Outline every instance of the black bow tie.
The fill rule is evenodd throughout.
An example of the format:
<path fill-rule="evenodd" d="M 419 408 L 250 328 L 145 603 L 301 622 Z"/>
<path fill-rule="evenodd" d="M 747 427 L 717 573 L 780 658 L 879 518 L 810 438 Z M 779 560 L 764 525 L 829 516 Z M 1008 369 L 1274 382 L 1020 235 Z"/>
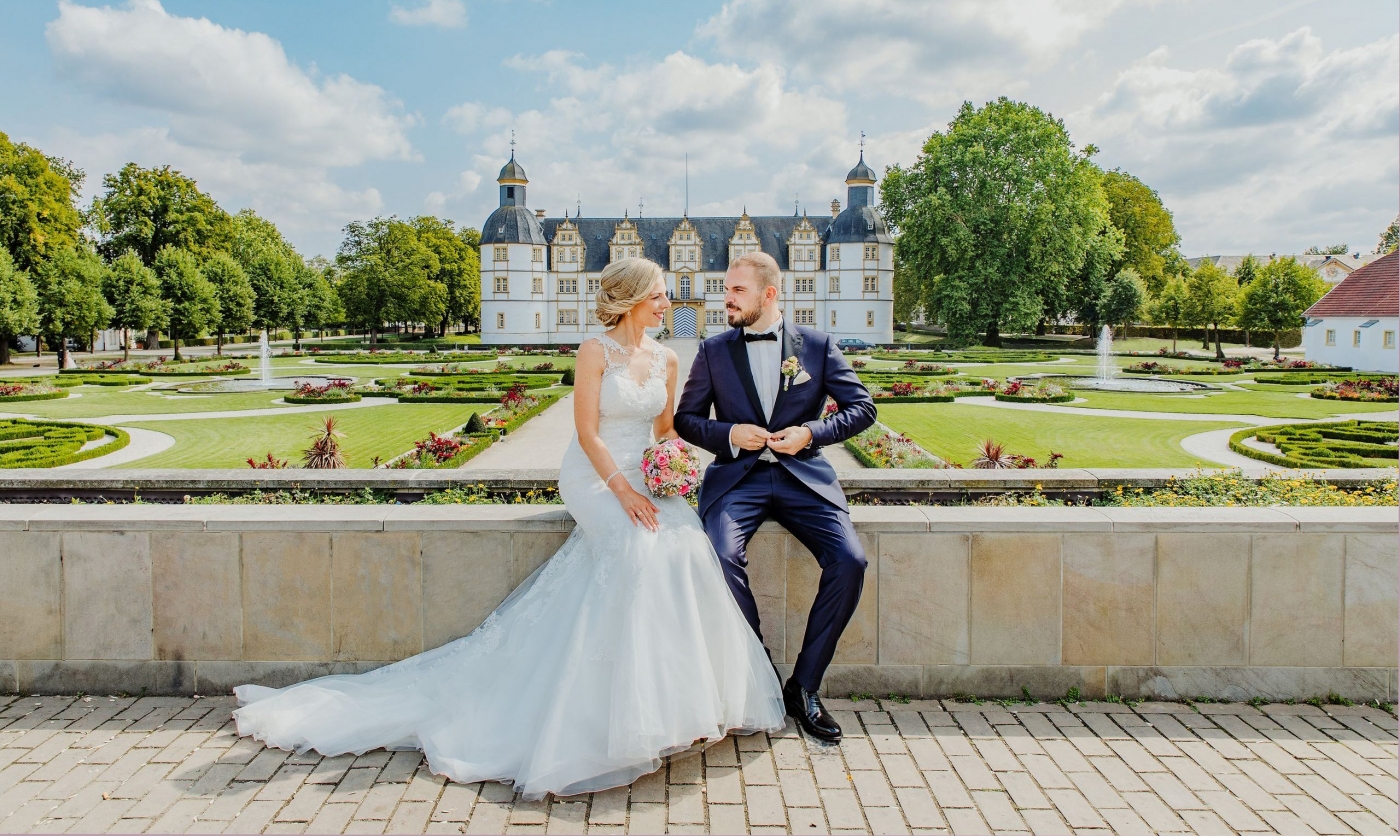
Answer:
<path fill-rule="evenodd" d="M 758 341 L 778 341 L 778 336 L 776 332 L 755 333 L 743 332 L 743 338 L 746 343 Z"/>

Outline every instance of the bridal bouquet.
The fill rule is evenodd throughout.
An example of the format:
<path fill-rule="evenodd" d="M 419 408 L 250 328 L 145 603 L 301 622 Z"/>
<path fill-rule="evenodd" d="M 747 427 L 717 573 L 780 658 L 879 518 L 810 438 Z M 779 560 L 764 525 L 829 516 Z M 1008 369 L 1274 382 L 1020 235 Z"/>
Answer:
<path fill-rule="evenodd" d="M 680 438 L 666 440 L 654 445 L 645 450 L 642 457 L 641 468 L 646 486 L 652 494 L 658 497 L 668 497 L 673 496 L 690 497 L 697 491 L 699 483 L 699 464 L 693 448 Z"/>

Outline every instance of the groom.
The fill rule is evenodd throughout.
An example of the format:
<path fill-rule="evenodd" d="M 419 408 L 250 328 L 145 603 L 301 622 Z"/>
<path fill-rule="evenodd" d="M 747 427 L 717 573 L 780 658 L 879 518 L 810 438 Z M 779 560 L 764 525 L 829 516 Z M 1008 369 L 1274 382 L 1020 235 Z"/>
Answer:
<path fill-rule="evenodd" d="M 859 601 L 867 561 L 849 517 L 844 494 L 833 469 L 818 448 L 846 440 L 872 425 L 877 414 L 873 401 L 828 334 L 784 321 L 779 305 L 780 270 L 774 258 L 760 251 L 735 258 L 725 277 L 725 302 L 730 330 L 701 343 L 675 413 L 675 427 L 681 437 L 717 456 L 707 470 L 698 502 L 700 516 L 721 562 L 732 593 L 755 632 L 761 636 L 759 616 L 746 571 L 746 546 L 765 519 L 777 520 L 814 554 L 823 572 L 808 619 L 802 649 L 783 692 L 786 709 L 809 735 L 828 741 L 840 740 L 841 730 L 817 696 L 837 644 Z M 839 409 L 823 420 L 822 413 L 829 396 Z"/>

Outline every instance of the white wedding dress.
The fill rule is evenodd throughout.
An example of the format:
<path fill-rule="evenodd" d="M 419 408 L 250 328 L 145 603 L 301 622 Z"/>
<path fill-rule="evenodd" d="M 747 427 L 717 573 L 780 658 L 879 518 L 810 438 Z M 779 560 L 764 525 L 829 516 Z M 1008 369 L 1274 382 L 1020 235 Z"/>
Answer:
<path fill-rule="evenodd" d="M 660 767 L 663 757 L 728 734 L 781 729 L 785 714 L 778 681 L 761 644 L 731 596 L 715 554 L 695 513 L 683 498 L 657 498 L 659 532 L 634 526 L 579 446 L 576 434 L 562 460 L 558 490 L 577 525 L 559 551 L 516 589 L 472 634 L 430 651 L 363 674 L 326 676 L 279 689 L 245 684 L 234 689 L 241 706 L 233 712 L 238 732 L 279 748 L 333 755 L 377 749 L 423 750 L 431 770 L 458 782 L 503 781 L 532 798 L 596 791 L 624 785 Z M 643 451 L 652 443 L 652 424 L 667 402 L 664 351 L 653 344 L 649 376 L 639 384 L 630 376 L 625 348 L 602 335 L 607 362 L 600 395 L 600 437 L 634 489 L 646 493 L 639 467 Z"/>

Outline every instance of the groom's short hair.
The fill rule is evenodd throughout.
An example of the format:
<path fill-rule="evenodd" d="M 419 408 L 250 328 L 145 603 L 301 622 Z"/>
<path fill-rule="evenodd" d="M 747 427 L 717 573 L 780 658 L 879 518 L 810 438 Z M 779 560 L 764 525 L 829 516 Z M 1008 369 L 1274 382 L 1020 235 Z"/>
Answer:
<path fill-rule="evenodd" d="M 743 254 L 731 262 L 730 268 L 741 267 L 748 267 L 761 285 L 766 286 L 780 287 L 781 276 L 780 269 L 775 259 L 766 253 L 760 251 Z"/>

